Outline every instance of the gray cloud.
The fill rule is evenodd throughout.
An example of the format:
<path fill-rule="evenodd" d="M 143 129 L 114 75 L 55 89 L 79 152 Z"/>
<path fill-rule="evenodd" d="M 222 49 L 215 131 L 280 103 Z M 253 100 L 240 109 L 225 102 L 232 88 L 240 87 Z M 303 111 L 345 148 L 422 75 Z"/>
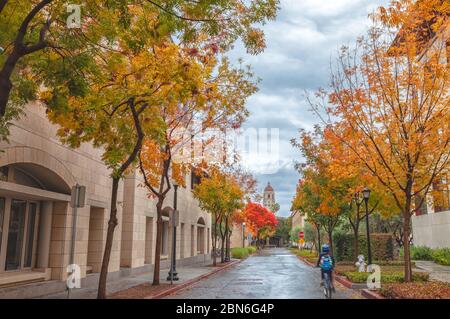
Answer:
<path fill-rule="evenodd" d="M 300 160 L 300 153 L 291 147 L 290 139 L 297 136 L 299 128 L 311 129 L 318 121 L 309 110 L 303 95 L 305 91 L 311 92 L 320 87 L 327 87 L 329 80 L 329 71 L 330 59 L 340 46 L 352 43 L 367 27 L 370 23 L 368 16 L 376 7 L 387 3 L 387 0 L 281 0 L 281 9 L 277 21 L 269 23 L 263 27 L 266 34 L 267 48 L 263 54 L 256 56 L 247 55 L 242 45 L 238 44 L 230 56 L 234 60 L 243 57 L 245 63 L 251 64 L 257 76 L 262 79 L 259 92 L 247 101 L 251 115 L 244 127 L 261 128 L 280 128 L 280 150 L 281 166 L 275 174 L 257 176 L 261 193 L 269 180 L 275 189 L 277 199 L 281 207 L 279 215 L 288 216 L 291 202 L 299 176 L 293 167 L 294 160 Z"/>

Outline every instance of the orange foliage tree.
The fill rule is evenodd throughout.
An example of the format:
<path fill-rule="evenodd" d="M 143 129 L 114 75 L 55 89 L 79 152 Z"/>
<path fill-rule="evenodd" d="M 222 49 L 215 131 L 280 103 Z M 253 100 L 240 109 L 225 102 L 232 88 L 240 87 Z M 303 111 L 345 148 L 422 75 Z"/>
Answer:
<path fill-rule="evenodd" d="M 314 109 L 327 126 L 328 137 L 334 145 L 342 147 L 350 168 L 364 169 L 375 178 L 379 186 L 391 195 L 403 220 L 405 272 L 405 281 L 411 281 L 411 269 L 409 241 L 411 217 L 416 208 L 421 207 L 435 180 L 449 168 L 450 148 L 450 119 L 449 70 L 447 63 L 448 44 L 439 37 L 449 26 L 450 7 L 447 1 L 436 0 L 422 1 L 403 0 L 394 2 L 387 8 L 383 7 L 373 15 L 374 25 L 365 37 L 358 40 L 355 50 L 344 47 L 341 51 L 331 77 L 331 91 L 321 90 L 317 93 L 317 100 L 309 100 Z M 434 37 L 433 45 L 429 44 Z"/>
<path fill-rule="evenodd" d="M 267 238 L 275 234 L 277 224 L 278 224 L 275 214 L 260 204 L 251 202 L 249 202 L 246 206 L 243 212 L 244 219 L 248 230 L 253 236 L 259 240 Z"/>

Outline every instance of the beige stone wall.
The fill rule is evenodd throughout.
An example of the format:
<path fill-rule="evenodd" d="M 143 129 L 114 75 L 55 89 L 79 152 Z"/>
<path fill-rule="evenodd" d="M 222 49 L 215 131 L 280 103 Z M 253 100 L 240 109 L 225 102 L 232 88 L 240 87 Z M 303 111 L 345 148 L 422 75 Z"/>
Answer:
<path fill-rule="evenodd" d="M 301 215 L 299 211 L 296 211 L 291 214 L 292 220 L 292 229 L 294 229 L 297 227 L 299 227 L 303 229 L 305 224 L 305 217 Z"/>
<path fill-rule="evenodd" d="M 231 246 L 232 248 L 237 247 L 243 247 L 243 235 L 246 237 L 244 239 L 244 247 L 246 247 L 250 244 L 247 237 L 247 233 L 246 231 L 245 235 L 243 233 L 242 226 L 242 224 L 234 224 L 233 227 L 233 229 L 231 237 Z"/>
<path fill-rule="evenodd" d="M 433 248 L 450 248 L 450 211 L 444 211 L 446 212 L 432 213 L 424 215 L 412 217 L 413 235 L 414 245 L 419 246 L 425 246 Z"/>
<path fill-rule="evenodd" d="M 61 144 L 56 134 L 57 127 L 50 124 L 46 117 L 44 109 L 34 102 L 26 107 L 24 116 L 12 125 L 9 143 L 4 142 L 0 143 L 0 166 L 28 163 L 47 169 L 61 178 L 69 189 L 77 183 L 86 186 L 86 206 L 77 210 L 76 240 L 74 262 L 81 266 L 81 275 L 85 278 L 87 270 L 99 273 L 106 237 L 107 222 L 109 215 L 111 184 L 110 172 L 101 160 L 101 150 L 93 148 L 90 144 L 84 143 L 77 149 L 72 149 Z M 123 267 L 135 268 L 153 263 L 156 237 L 156 212 L 155 201 L 149 198 L 146 189 L 139 186 L 142 182 L 140 174 L 134 173 L 126 177 L 119 187 L 118 217 L 119 223 L 115 231 L 109 271 L 114 272 Z M 51 279 L 63 280 L 67 277 L 66 270 L 70 257 L 73 216 L 68 194 L 50 193 L 43 190 L 14 184 L 14 189 L 20 194 L 32 194 L 37 198 L 50 194 L 53 201 L 51 220 L 47 227 L 50 234 L 48 266 L 52 269 Z M 190 178 L 186 177 L 187 185 L 186 190 L 180 187 L 178 191 L 178 209 L 180 213 L 180 223 L 177 234 L 177 258 L 186 258 L 197 255 L 197 223 L 201 217 L 204 222 L 203 248 L 205 254 L 209 253 L 211 221 L 210 215 L 200 210 L 191 192 Z M 8 192 L 11 185 L 0 181 L 0 196 Z M 167 196 L 165 206 L 173 206 L 173 189 Z M 40 264 L 45 264 L 45 260 L 40 260 Z"/>

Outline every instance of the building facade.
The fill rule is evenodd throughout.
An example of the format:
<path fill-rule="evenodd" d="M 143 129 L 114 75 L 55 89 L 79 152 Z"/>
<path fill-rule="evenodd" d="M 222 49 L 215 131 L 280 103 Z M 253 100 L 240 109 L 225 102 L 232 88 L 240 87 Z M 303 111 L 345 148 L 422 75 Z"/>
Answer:
<path fill-rule="evenodd" d="M 47 120 L 44 108 L 34 102 L 26 107 L 24 116 L 12 125 L 9 143 L 0 142 L 0 297 L 31 297 L 65 290 L 68 273 L 67 267 L 72 257 L 72 243 L 74 247 L 73 261 L 79 268 L 82 286 L 96 286 L 103 256 L 111 197 L 111 183 L 110 172 L 101 160 L 101 151 L 86 143 L 76 150 L 61 144 L 56 135 L 57 127 Z M 156 235 L 156 203 L 148 197 L 139 174 L 131 173 L 123 180 L 119 188 L 118 215 L 119 223 L 115 230 L 108 279 L 113 280 L 126 275 L 153 270 Z M 202 262 L 209 258 L 211 220 L 210 215 L 202 211 L 193 197 L 191 190 L 195 185 L 191 176 L 186 176 L 186 189 L 178 188 L 178 209 L 180 213 L 176 244 L 178 264 Z M 162 252 L 162 268 L 168 266 L 172 236 L 168 216 L 164 216 Z M 70 204 L 72 187 L 77 184 L 86 187 L 85 206 L 77 209 L 77 219 L 73 219 L 73 210 Z M 173 206 L 173 189 L 168 195 L 164 206 Z M 44 282 L 38 286 L 33 282 Z M 22 284 L 25 289 L 18 289 Z"/>
<path fill-rule="evenodd" d="M 416 207 L 416 214 L 412 217 L 413 235 L 414 244 L 418 246 L 425 246 L 433 248 L 450 248 L 450 172 L 447 172 L 434 181 L 429 194 L 421 207 Z M 440 55 L 439 62 L 450 65 L 450 20 L 447 16 L 447 24 L 440 30 L 430 38 L 426 46 L 419 56 L 420 60 L 425 63 L 430 59 L 435 58 L 437 53 Z"/>

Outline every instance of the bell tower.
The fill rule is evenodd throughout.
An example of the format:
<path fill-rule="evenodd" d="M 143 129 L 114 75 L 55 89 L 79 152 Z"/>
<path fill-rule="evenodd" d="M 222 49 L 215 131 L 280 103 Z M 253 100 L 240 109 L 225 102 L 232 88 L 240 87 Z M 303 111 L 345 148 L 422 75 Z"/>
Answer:
<path fill-rule="evenodd" d="M 263 205 L 267 208 L 272 209 L 272 208 L 275 204 L 275 193 L 273 188 L 270 183 L 269 181 L 268 183 L 264 190 L 263 197 Z"/>

